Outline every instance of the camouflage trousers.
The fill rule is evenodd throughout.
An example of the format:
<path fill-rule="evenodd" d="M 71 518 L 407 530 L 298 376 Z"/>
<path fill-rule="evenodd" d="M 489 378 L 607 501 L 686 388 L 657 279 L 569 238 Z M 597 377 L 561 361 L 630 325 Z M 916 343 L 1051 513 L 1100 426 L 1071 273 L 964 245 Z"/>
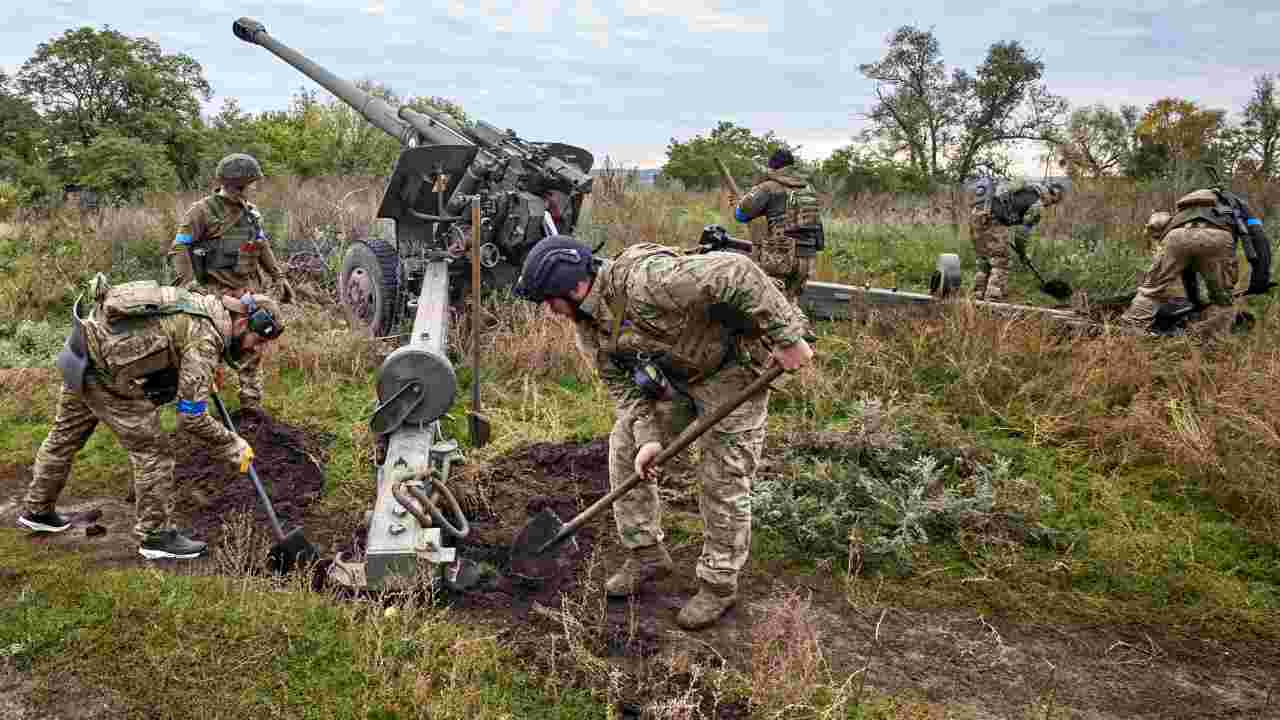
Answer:
<path fill-rule="evenodd" d="M 751 487 L 764 443 L 768 401 L 767 391 L 742 404 L 694 443 L 701 455 L 697 471 L 700 484 L 699 506 L 704 523 L 703 549 L 695 573 L 704 582 L 719 587 L 736 589 L 738 574 L 748 559 L 751 535 Z M 612 504 L 622 546 L 632 550 L 662 542 L 661 505 L 657 482 L 644 482 Z M 634 478 L 634 461 L 638 448 L 633 430 L 634 417 L 620 412 L 610 435 L 609 469 L 611 486 L 615 488 Z M 745 368 L 733 367 L 688 390 L 701 414 L 709 413 L 754 380 L 754 374 Z M 659 403 L 665 442 L 669 442 L 691 420 L 690 413 L 681 412 L 681 402 Z"/>
<path fill-rule="evenodd" d="M 127 452 L 132 468 L 136 502 L 135 534 L 142 538 L 150 532 L 171 527 L 174 504 L 174 462 L 171 452 L 169 436 L 161 427 L 159 410 L 135 388 L 123 388 L 104 383 L 90 371 L 86 376 L 82 394 L 77 394 L 64 385 L 60 392 L 54 424 L 37 452 L 32 478 L 25 497 L 26 509 L 33 513 L 51 512 L 67 481 L 75 454 L 86 444 L 100 421 L 107 425 Z"/>
<path fill-rule="evenodd" d="M 261 407 L 264 393 L 264 385 L 262 377 L 261 358 L 261 353 L 254 353 L 243 361 L 237 371 L 239 383 L 239 399 L 241 408 L 249 406 Z M 230 294 L 237 297 L 247 291 L 257 293 L 262 291 L 251 288 L 231 288 L 211 281 L 205 284 L 193 287 L 192 292 L 214 295 Z"/>
<path fill-rule="evenodd" d="M 1155 317 L 1158 307 L 1176 298 L 1185 297 L 1182 275 L 1185 270 L 1192 269 L 1203 279 L 1208 291 L 1210 306 L 1202 314 L 1204 319 L 1196 324 L 1199 334 L 1216 335 L 1230 331 L 1236 312 L 1233 292 L 1237 280 L 1238 266 L 1233 238 L 1230 232 L 1207 226 L 1185 226 L 1177 228 L 1165 235 L 1163 242 L 1122 320 L 1131 325 L 1147 328 Z"/>
<path fill-rule="evenodd" d="M 977 273 L 974 284 L 973 298 L 977 300 L 986 300 L 998 302 L 1005 300 L 1008 290 L 1009 266 L 1010 262 L 1006 228 L 994 222 L 990 212 L 976 208 L 971 211 L 970 224 L 970 234 L 977 260 Z"/>

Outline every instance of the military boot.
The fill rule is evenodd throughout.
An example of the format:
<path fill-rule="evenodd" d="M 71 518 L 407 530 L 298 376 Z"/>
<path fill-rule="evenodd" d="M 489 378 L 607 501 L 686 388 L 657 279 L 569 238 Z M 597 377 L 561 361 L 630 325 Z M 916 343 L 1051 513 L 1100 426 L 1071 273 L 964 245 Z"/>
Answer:
<path fill-rule="evenodd" d="M 606 581 L 605 586 L 606 594 L 611 597 L 627 597 L 637 593 L 641 585 L 648 581 L 663 578 L 671 572 L 674 566 L 673 561 L 663 543 L 652 545 L 632 550 L 629 558 L 624 562 L 623 566 Z"/>
<path fill-rule="evenodd" d="M 168 529 L 149 533 L 140 545 L 139 552 L 144 558 L 151 559 L 169 558 L 176 559 L 193 559 L 202 554 L 206 548 L 206 543 L 193 540 L 173 529 Z"/>
<path fill-rule="evenodd" d="M 736 588 L 711 585 L 703 580 L 697 595 L 682 609 L 677 618 L 677 624 L 687 630 L 701 630 L 714 624 L 736 601 Z"/>

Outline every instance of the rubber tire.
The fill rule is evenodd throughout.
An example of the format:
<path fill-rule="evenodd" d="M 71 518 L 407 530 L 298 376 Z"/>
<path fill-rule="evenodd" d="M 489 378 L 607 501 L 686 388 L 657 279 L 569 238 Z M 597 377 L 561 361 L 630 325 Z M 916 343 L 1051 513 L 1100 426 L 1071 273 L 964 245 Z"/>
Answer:
<path fill-rule="evenodd" d="M 339 300 L 352 326 L 365 330 L 375 336 L 383 336 L 391 334 L 399 315 L 399 259 L 395 248 L 381 240 L 371 239 L 364 242 L 355 242 L 349 246 L 339 276 Z M 354 309 L 347 304 L 347 284 L 352 273 L 360 269 L 371 278 L 371 307 L 367 318 L 356 317 Z"/>

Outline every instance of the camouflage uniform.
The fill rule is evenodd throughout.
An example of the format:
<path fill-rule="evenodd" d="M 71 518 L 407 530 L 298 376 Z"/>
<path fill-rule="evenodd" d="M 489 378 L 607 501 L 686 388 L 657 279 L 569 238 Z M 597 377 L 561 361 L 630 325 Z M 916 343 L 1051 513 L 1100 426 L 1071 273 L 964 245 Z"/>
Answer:
<path fill-rule="evenodd" d="M 767 171 L 765 180 L 752 187 L 739 201 L 735 210 L 735 217 L 739 222 L 747 223 L 763 214 L 767 217 L 769 239 L 785 250 L 784 258 L 772 265 L 767 257 L 761 258 L 765 248 L 754 248 L 752 257 L 776 280 L 793 301 L 798 298 L 812 272 L 817 249 L 785 236 L 788 198 L 792 193 L 797 193 L 811 200 L 816 210 L 816 196 L 806 179 L 798 175 L 795 169 L 789 168 Z"/>
<path fill-rule="evenodd" d="M 278 287 L 286 284 L 283 272 L 274 255 L 269 241 L 261 229 L 260 215 L 254 204 L 230 198 L 219 191 L 191 205 L 179 227 L 170 251 L 177 276 L 173 284 L 199 293 L 240 295 L 246 292 L 262 293 L 264 271 Z M 223 269 L 210 269 L 203 284 L 196 278 L 189 252 L 193 247 L 211 246 L 218 242 L 236 253 L 234 267 Z M 241 407 L 260 407 L 263 395 L 263 385 L 259 355 L 254 355 L 238 369 Z"/>
<path fill-rule="evenodd" d="M 1235 252 L 1235 241 L 1231 231 L 1202 220 L 1181 223 L 1176 215 L 1172 220 L 1164 218 L 1164 225 L 1173 226 L 1162 237 L 1155 257 L 1122 320 L 1129 324 L 1145 328 L 1150 327 L 1160 306 L 1174 299 L 1187 296 L 1183 273 L 1191 269 L 1205 280 L 1211 305 L 1203 313 L 1203 320 L 1196 325 L 1206 336 L 1228 332 L 1236 315 L 1233 291 L 1237 282 L 1238 264 Z M 1197 191 L 1205 194 L 1207 205 L 1213 205 L 1212 191 Z M 1179 205 L 1196 206 L 1185 202 L 1193 193 L 1180 200 Z"/>
<path fill-rule="evenodd" d="M 1014 227 L 1015 242 L 1024 246 L 1032 228 L 1040 222 L 1043 208 L 1054 201 L 1048 184 L 1022 182 L 975 205 L 971 210 L 970 233 L 977 258 L 977 267 L 973 295 L 974 299 L 1002 302 L 1008 294 L 1009 252 L 1007 231 L 998 231 L 996 227 L 1005 228 Z"/>
<path fill-rule="evenodd" d="M 595 360 L 618 411 L 610 439 L 610 482 L 615 488 L 634 478 L 634 462 L 638 449 L 648 442 L 668 443 L 690 418 L 688 400 L 654 401 L 639 394 L 628 373 L 610 358 L 614 313 L 619 306 L 625 321 L 615 349 L 625 357 L 641 353 L 659 354 L 674 384 L 691 398 L 697 413 L 707 413 L 750 383 L 756 376 L 748 346 L 766 342 L 785 348 L 804 338 L 807 319 L 753 262 L 740 255 L 724 253 L 680 257 L 660 245 L 642 244 L 629 247 L 617 260 L 604 262 L 581 306 L 576 326 L 578 347 Z M 751 525 L 751 486 L 764 442 L 768 395 L 762 393 L 736 409 L 696 442 L 702 454 L 699 469 L 701 484 L 700 507 L 705 525 L 703 550 L 696 573 L 705 584 L 731 592 L 736 590 L 737 578 L 749 555 Z M 622 545 L 633 551 L 663 542 L 658 486 L 647 481 L 613 504 Z M 747 335 L 726 342 L 726 319 L 732 312 L 751 320 Z"/>
<path fill-rule="evenodd" d="M 151 532 L 173 528 L 174 489 L 173 462 L 168 434 L 161 429 L 158 407 L 144 395 L 142 376 L 171 369 L 177 369 L 178 429 L 210 445 L 219 459 L 235 463 L 243 440 L 205 413 L 215 368 L 223 361 L 224 339 L 231 334 L 232 318 L 217 297 L 191 294 L 188 299 L 195 311 L 208 317 L 185 312 L 162 316 L 131 318 L 108 325 L 100 305 L 84 323 L 90 365 L 80 394 L 64 384 L 60 392 L 55 422 L 39 449 L 24 503 L 31 514 L 51 513 L 69 475 L 74 455 L 86 444 L 100 420 L 110 428 L 129 455 L 133 473 L 137 517 L 133 532 L 143 539 Z"/>

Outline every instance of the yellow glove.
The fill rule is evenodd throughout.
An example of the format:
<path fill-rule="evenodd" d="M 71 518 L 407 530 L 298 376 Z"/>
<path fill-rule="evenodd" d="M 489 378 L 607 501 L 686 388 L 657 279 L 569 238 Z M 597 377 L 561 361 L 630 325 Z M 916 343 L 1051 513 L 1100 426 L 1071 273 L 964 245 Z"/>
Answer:
<path fill-rule="evenodd" d="M 242 438 L 237 435 L 236 442 L 236 449 L 235 454 L 239 468 L 241 474 L 247 473 L 254 457 L 254 452 L 250 445 Z"/>

